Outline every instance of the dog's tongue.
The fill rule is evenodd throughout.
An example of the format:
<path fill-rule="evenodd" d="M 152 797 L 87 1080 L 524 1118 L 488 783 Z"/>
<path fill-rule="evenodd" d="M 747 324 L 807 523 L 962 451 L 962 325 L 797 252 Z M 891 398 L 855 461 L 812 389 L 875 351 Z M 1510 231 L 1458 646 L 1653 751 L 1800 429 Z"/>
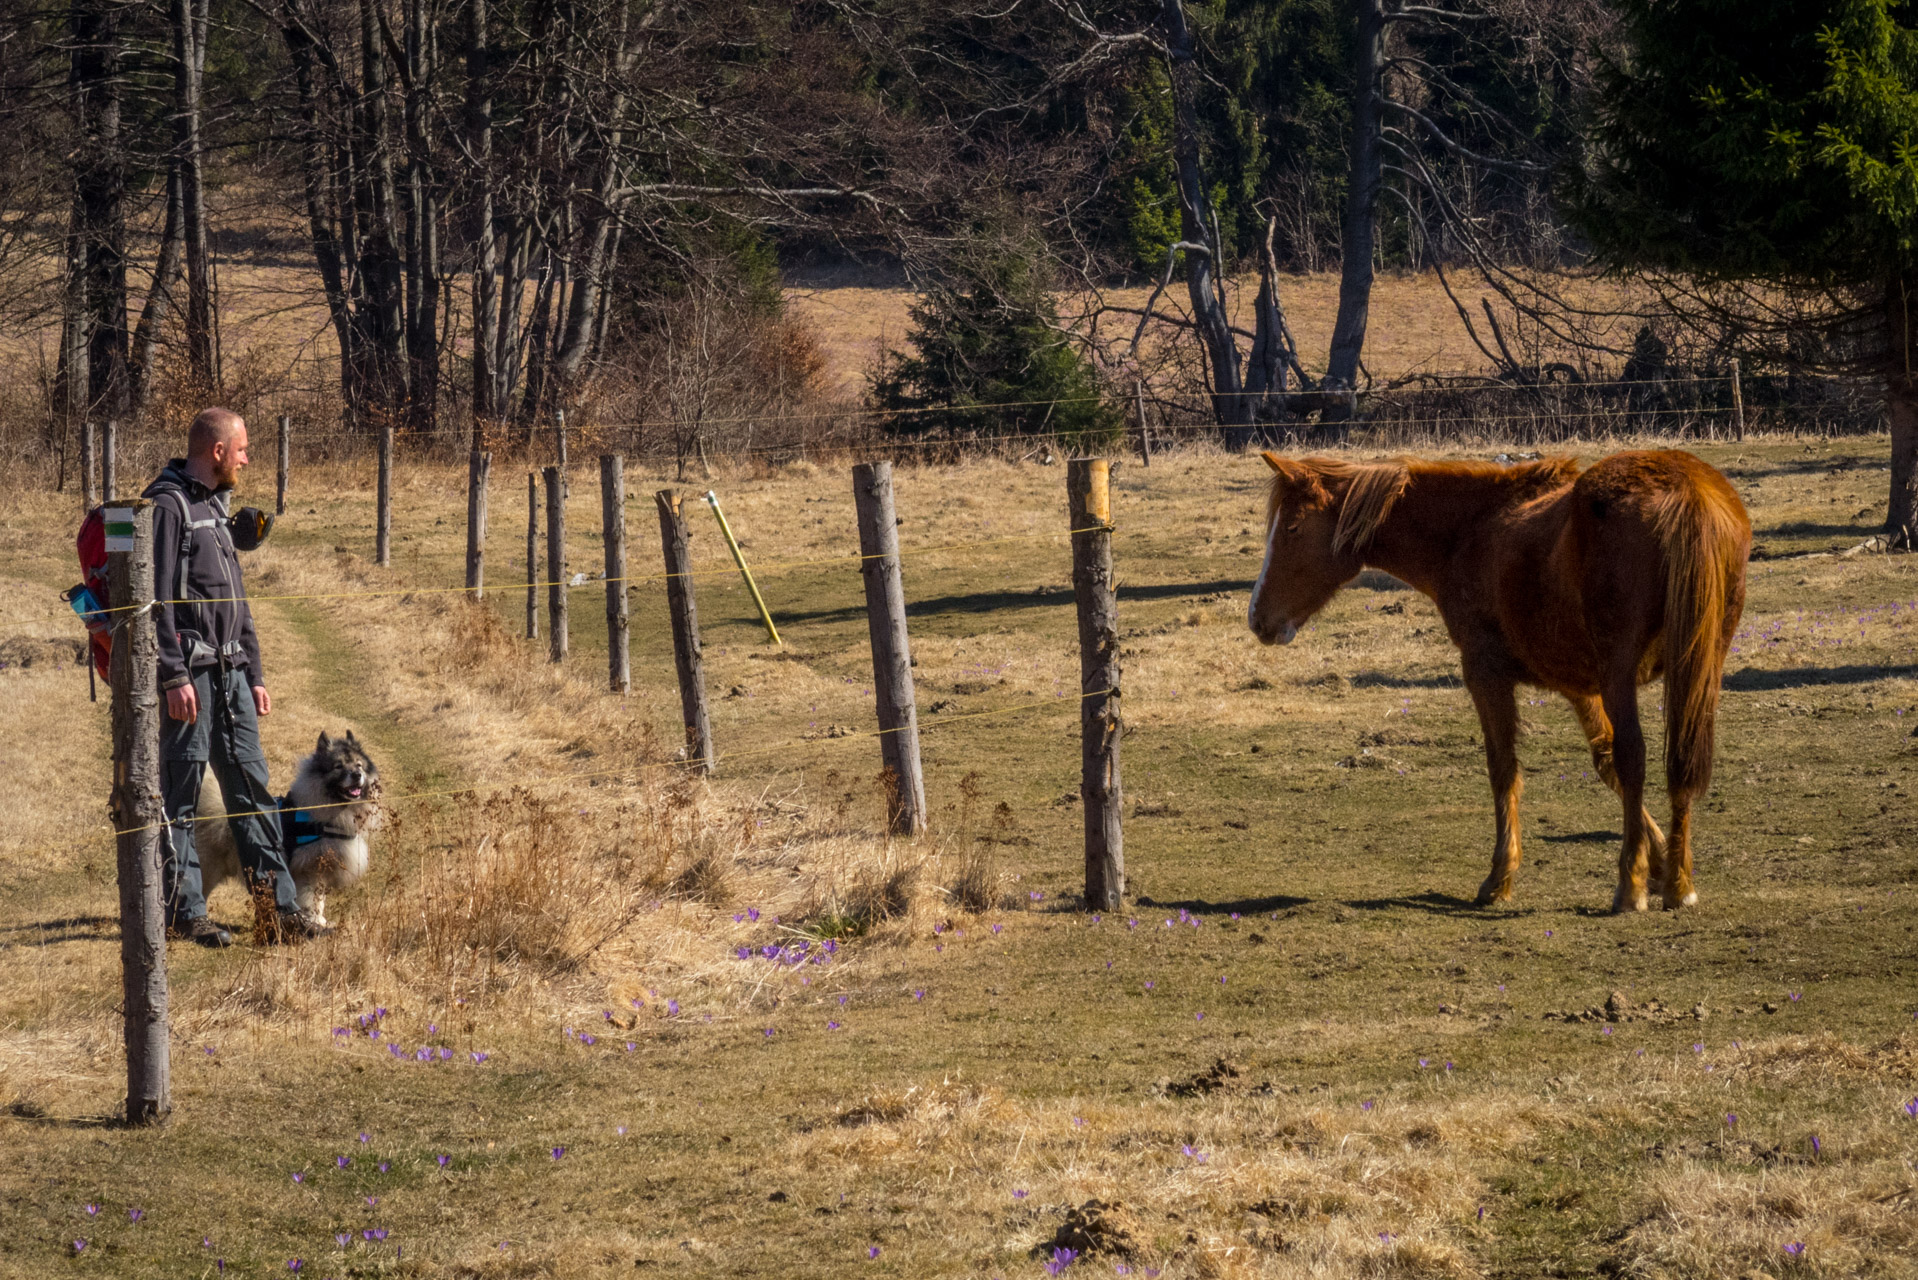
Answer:
<path fill-rule="evenodd" d="M 351 787 L 347 789 L 348 795 L 353 798 L 358 798 L 361 794 L 361 788 L 357 787 Z"/>

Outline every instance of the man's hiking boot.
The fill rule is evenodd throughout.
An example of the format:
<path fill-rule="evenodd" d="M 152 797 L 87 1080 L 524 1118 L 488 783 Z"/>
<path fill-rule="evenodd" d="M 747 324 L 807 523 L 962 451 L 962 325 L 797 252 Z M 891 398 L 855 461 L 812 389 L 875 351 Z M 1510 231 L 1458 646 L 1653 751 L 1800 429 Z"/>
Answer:
<path fill-rule="evenodd" d="M 296 943 L 324 936 L 332 931 L 319 924 L 308 911 L 297 909 L 274 912 L 267 920 L 264 940 L 268 945 Z"/>
<path fill-rule="evenodd" d="M 174 936 L 191 941 L 198 945 L 212 949 L 225 948 L 234 944 L 233 936 L 206 916 L 200 916 L 171 930 Z"/>

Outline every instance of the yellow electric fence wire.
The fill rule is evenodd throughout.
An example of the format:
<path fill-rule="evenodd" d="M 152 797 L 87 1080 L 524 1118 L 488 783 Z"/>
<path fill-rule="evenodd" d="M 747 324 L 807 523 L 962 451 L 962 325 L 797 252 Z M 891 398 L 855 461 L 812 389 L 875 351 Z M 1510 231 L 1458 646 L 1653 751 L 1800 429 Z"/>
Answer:
<path fill-rule="evenodd" d="M 460 593 L 484 589 L 461 586 L 415 586 L 353 591 L 156 600 L 140 606 L 115 606 L 95 611 L 104 614 L 147 608 L 160 604 L 250 603 Z M 900 548 L 900 556 L 941 553 L 1011 542 L 1062 537 L 1105 529 L 1106 525 L 1078 529 L 1006 536 L 924 547 Z M 578 585 L 582 587 L 617 582 L 632 584 L 663 582 L 676 577 L 702 578 L 731 576 L 738 571 L 732 568 L 699 569 L 683 575 L 663 573 L 627 576 L 623 578 L 587 578 Z M 853 553 L 836 556 L 762 564 L 759 571 L 794 569 L 859 562 L 880 557 Z M 556 582 L 512 583 L 491 588 L 497 592 L 572 585 L 571 578 Z"/>
<path fill-rule="evenodd" d="M 701 764 L 737 760 L 793 751 L 795 742 L 732 753 L 722 756 L 644 763 L 615 768 L 558 775 L 526 781 L 491 784 L 409 793 L 380 799 L 382 804 L 546 786 L 649 769 L 682 769 Z M 1067 700 L 1061 695 L 1048 699 L 943 717 L 934 723 L 916 725 L 921 733 L 961 721 L 1009 714 L 1060 705 Z M 197 816 L 190 820 L 194 824 L 237 817 L 269 816 L 279 811 L 258 810 Z M 904 725 L 889 729 L 848 733 L 838 738 L 822 740 L 850 741 L 876 738 L 902 731 Z M 164 828 L 175 824 L 163 822 L 112 831 L 115 837 Z M 359 805 L 365 801 L 345 801 L 300 807 L 299 813 Z M 1118 693 L 1114 688 L 1082 693 L 1077 701 Z M 800 738 L 799 742 L 818 741 L 822 738 Z"/>

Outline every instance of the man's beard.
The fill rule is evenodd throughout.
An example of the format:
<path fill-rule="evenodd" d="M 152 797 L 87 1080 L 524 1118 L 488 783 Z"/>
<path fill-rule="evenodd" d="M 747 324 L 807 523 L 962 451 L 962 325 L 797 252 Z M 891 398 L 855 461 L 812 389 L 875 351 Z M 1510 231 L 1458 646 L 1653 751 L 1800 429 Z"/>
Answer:
<path fill-rule="evenodd" d="M 214 467 L 214 489 L 219 490 L 230 490 L 236 488 L 239 475 L 239 468 L 233 465 L 216 463 Z"/>

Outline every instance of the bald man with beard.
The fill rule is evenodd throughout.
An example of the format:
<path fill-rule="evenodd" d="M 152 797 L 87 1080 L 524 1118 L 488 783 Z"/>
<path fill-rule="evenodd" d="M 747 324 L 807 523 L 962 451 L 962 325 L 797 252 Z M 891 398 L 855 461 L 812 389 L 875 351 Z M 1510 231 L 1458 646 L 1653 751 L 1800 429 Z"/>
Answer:
<path fill-rule="evenodd" d="M 159 682 L 167 704 L 161 732 L 164 814 L 163 887 L 170 933 L 207 947 L 229 947 L 234 939 L 208 917 L 195 841 L 198 795 L 209 763 L 215 771 L 242 866 L 259 911 L 272 903 L 264 934 L 276 942 L 312 937 L 323 931 L 297 904 L 296 888 L 280 844 L 280 823 L 259 738 L 258 719 L 272 709 L 237 552 L 258 544 L 261 526 L 236 528 L 227 506 L 241 470 L 248 462 L 247 428 L 239 414 L 213 407 L 198 414 L 189 428 L 187 457 L 171 460 L 142 495 L 154 502 L 155 618 L 159 641 Z"/>

